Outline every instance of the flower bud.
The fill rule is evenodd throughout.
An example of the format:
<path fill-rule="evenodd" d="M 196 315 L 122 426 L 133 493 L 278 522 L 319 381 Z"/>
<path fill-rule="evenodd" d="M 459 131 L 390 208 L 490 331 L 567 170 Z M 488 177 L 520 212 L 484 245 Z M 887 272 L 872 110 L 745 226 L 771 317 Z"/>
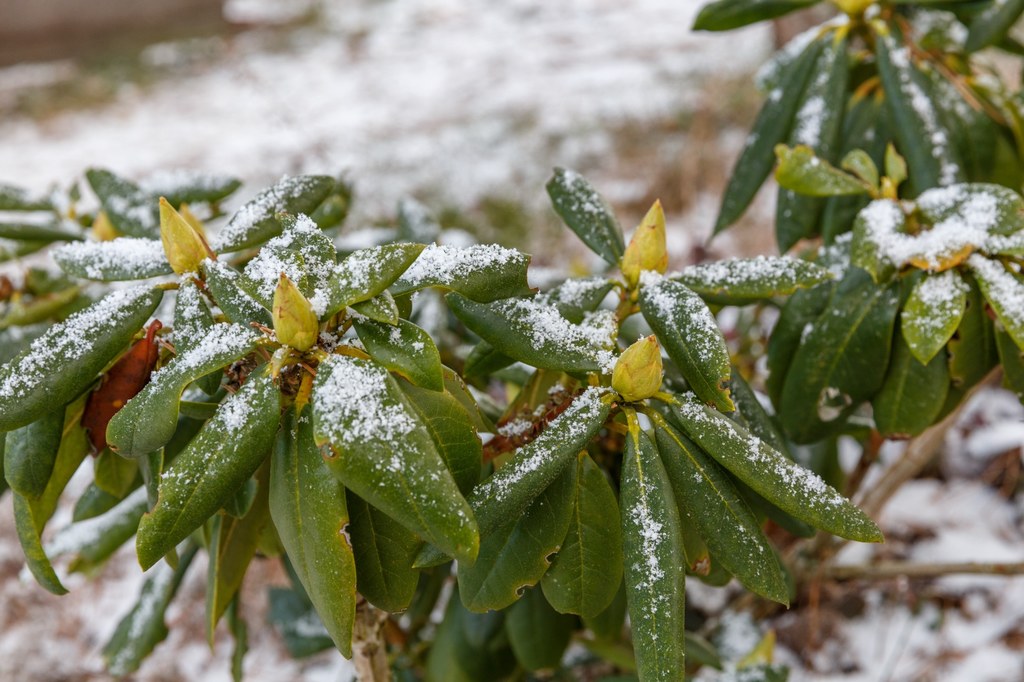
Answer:
<path fill-rule="evenodd" d="M 94 237 L 100 241 L 109 241 L 114 239 L 119 235 L 116 229 L 113 225 L 105 211 L 101 210 L 96 216 L 92 224 L 92 232 Z"/>
<path fill-rule="evenodd" d="M 660 389 L 662 383 L 663 367 L 660 347 L 654 335 L 650 335 L 635 342 L 620 355 L 613 371 L 611 386 L 627 402 L 637 401 L 650 397 Z"/>
<path fill-rule="evenodd" d="M 662 274 L 666 271 L 668 264 L 668 256 L 666 246 L 666 236 L 665 217 L 660 201 L 655 201 L 633 235 L 621 261 L 621 270 L 628 286 L 632 289 L 636 287 L 641 271 L 652 270 Z"/>
<path fill-rule="evenodd" d="M 279 342 L 299 351 L 306 351 L 316 343 L 319 333 L 319 324 L 310 302 L 283 272 L 273 295 L 272 316 L 275 333 Z"/>
<path fill-rule="evenodd" d="M 167 259 L 175 273 L 180 274 L 198 271 L 200 263 L 205 259 L 213 255 L 198 231 L 161 196 L 160 203 L 160 224 L 161 238 Z"/>

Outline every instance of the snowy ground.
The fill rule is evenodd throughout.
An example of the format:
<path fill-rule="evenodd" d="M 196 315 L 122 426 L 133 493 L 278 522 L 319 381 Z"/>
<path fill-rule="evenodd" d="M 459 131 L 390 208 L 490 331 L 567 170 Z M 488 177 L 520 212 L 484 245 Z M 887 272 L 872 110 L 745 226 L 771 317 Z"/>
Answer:
<path fill-rule="evenodd" d="M 413 193 L 435 208 L 502 197 L 532 208 L 544 205 L 543 183 L 554 165 L 574 166 L 590 174 L 618 205 L 632 208 L 653 193 L 676 203 L 674 265 L 683 265 L 691 245 L 709 229 L 715 206 L 713 177 L 744 133 L 715 119 L 749 120 L 752 111 L 706 110 L 709 94 L 758 66 L 768 49 L 768 33 L 757 29 L 720 36 L 692 34 L 688 29 L 699 3 L 694 0 L 574 0 L 570 2 L 455 0 L 359 0 L 323 5 L 320 19 L 288 30 L 252 30 L 231 37 L 152 46 L 140 60 L 160 76 L 122 88 L 108 102 L 81 110 L 57 109 L 42 116 L 7 115 L 0 118 L 0 179 L 41 190 L 99 164 L 135 178 L 177 166 L 233 174 L 245 179 L 250 193 L 287 172 L 348 172 L 357 183 L 359 202 L 354 228 L 390 212 L 400 197 Z M 837 587 L 817 613 L 802 608 L 774 620 L 793 681 L 941 680 L 1009 682 L 1024 679 L 1024 579 L 957 577 L 931 581 L 893 581 Z M 916 481 L 901 491 L 880 520 L 891 542 L 879 549 L 850 547 L 840 560 L 860 564 L 878 556 L 918 561 L 1023 560 L 1022 510 L 999 494 L 995 471 L 1019 456 L 1024 437 L 1024 411 L 1014 397 L 993 390 L 975 404 L 948 440 L 940 479 Z M 9 504 L 0 509 L 0 680 L 105 680 L 99 651 L 142 582 L 129 550 L 122 551 L 94 580 L 70 577 L 71 595 L 56 599 L 24 580 Z M 203 567 L 195 566 L 170 614 L 172 636 L 145 665 L 137 680 L 227 680 L 230 638 L 224 633 L 212 657 L 201 638 Z M 350 668 L 331 653 L 300 664 L 289 660 L 264 622 L 265 591 L 253 588 L 246 601 L 251 628 L 248 679 L 346 681 Z M 32 87 L 86 76 L 75 63 L 0 68 L 0 111 Z M 286 19 L 302 13 L 310 4 L 237 0 L 229 5 L 235 19 Z M 764 225 L 758 237 L 725 245 L 725 250 L 766 251 Z M 266 564 L 266 579 L 281 580 Z"/>

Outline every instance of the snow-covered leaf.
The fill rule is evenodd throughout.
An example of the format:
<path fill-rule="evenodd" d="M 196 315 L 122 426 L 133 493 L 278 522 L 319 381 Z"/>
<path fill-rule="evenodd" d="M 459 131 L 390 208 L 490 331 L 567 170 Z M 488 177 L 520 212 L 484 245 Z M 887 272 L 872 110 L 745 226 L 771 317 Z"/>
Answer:
<path fill-rule="evenodd" d="M 774 166 L 775 158 L 773 152 L 775 145 L 784 142 L 791 131 L 798 106 L 814 65 L 828 40 L 823 38 L 811 42 L 803 47 L 799 56 L 784 66 L 780 84 L 770 92 L 758 115 L 741 154 L 734 167 L 723 195 L 720 209 L 713 232 L 719 233 L 737 221 L 742 216 Z"/>
<path fill-rule="evenodd" d="M 1019 347 L 1024 348 L 1024 276 L 1017 272 L 1012 271 L 999 261 L 990 260 L 976 254 L 968 258 L 968 265 L 976 278 L 982 293 L 995 312 L 1003 327 Z"/>
<path fill-rule="evenodd" d="M 107 440 L 113 450 L 126 457 L 140 457 L 158 449 L 170 441 L 177 427 L 180 397 L 185 387 L 192 382 L 239 359 L 254 350 L 260 337 L 257 333 L 238 324 L 217 324 L 189 351 L 179 354 L 164 367 L 153 374 L 149 383 L 110 419 L 107 431 Z"/>
<path fill-rule="evenodd" d="M 384 367 L 372 362 L 335 354 L 320 364 L 314 384 L 312 404 L 315 435 L 318 444 L 329 444 L 331 453 L 326 458 L 328 468 L 349 489 L 414 532 L 451 555 L 470 563 L 475 559 L 479 545 L 477 526 L 472 513 L 418 415 L 409 405 L 394 379 Z"/>
<path fill-rule="evenodd" d="M 236 211 L 228 223 L 212 240 L 211 245 L 216 253 L 236 251 L 261 244 L 282 231 L 284 225 L 278 217 L 279 213 L 297 214 L 310 214 L 323 202 L 335 187 L 335 180 L 329 176 L 313 175 L 283 177 L 276 185 L 262 191 Z"/>
<path fill-rule="evenodd" d="M 32 422 L 56 406 L 65 404 L 83 391 L 95 380 L 97 373 L 124 349 L 153 312 L 161 299 L 163 292 L 149 287 L 142 286 L 111 293 L 87 308 L 54 325 L 14 359 L 0 368 L 0 430 L 10 430 Z"/>
<path fill-rule="evenodd" d="M 772 503 L 797 518 L 836 535 L 864 542 L 881 542 L 883 536 L 873 521 L 814 473 L 794 463 L 720 413 L 709 408 L 688 397 L 681 397 L 674 407 L 673 414 L 683 432 L 703 450 L 738 478 Z"/>
<path fill-rule="evenodd" d="M 508 298 L 489 303 L 478 303 L 457 293 L 451 293 L 446 297 L 450 308 L 465 325 L 503 354 L 536 367 L 567 371 L 611 373 L 616 357 L 613 351 L 616 326 L 614 315 L 609 311 L 599 311 L 586 315 L 582 324 L 574 324 L 565 318 L 556 307 L 534 298 Z"/>
<path fill-rule="evenodd" d="M 884 33 L 876 34 L 875 47 L 878 70 L 899 151 L 905 156 L 908 164 L 910 181 L 918 193 L 925 189 L 953 184 L 963 180 L 963 171 L 958 159 L 959 154 L 952 142 L 953 138 L 927 89 L 927 80 L 912 62 L 909 48 L 903 45 L 886 28 Z"/>
<path fill-rule="evenodd" d="M 241 288 L 241 277 L 239 273 L 223 261 L 207 259 L 202 263 L 201 267 L 206 284 L 212 298 L 230 322 L 247 325 L 251 322 L 257 322 L 268 327 L 273 326 L 270 310 L 258 302 L 248 293 Z"/>
<path fill-rule="evenodd" d="M 489 302 L 501 298 L 526 295 L 531 292 L 527 282 L 527 270 L 530 260 L 529 256 L 518 251 L 493 244 L 463 247 L 430 245 L 425 248 L 395 283 L 391 290 L 394 295 L 401 295 L 433 286 L 448 291 L 454 291 L 474 301 Z"/>
<path fill-rule="evenodd" d="M 760 524 L 726 473 L 698 447 L 668 424 L 663 424 L 654 431 L 661 460 L 680 508 L 696 527 L 716 560 L 750 590 L 762 596 L 784 604 L 789 602 L 788 588 L 778 559 L 760 528 Z"/>
<path fill-rule="evenodd" d="M 622 233 L 613 213 L 601 196 L 586 179 L 574 171 L 562 168 L 556 168 L 546 187 L 554 209 L 570 229 L 593 251 L 611 265 L 617 265 L 622 257 L 625 249 Z"/>
<path fill-rule="evenodd" d="M 197 551 L 197 546 L 193 545 L 178 558 L 178 567 L 174 568 L 162 561 L 143 582 L 138 601 L 119 623 L 112 636 L 103 649 L 103 655 L 110 673 L 117 676 L 127 675 L 135 671 L 158 644 L 166 638 L 168 630 L 164 621 L 165 613 Z"/>
<path fill-rule="evenodd" d="M 632 427 L 626 438 L 620 487 L 620 505 L 622 525 L 626 591 L 638 676 L 646 682 L 678 680 L 679 672 L 685 669 L 684 655 L 685 573 L 682 544 L 682 530 L 678 508 L 670 483 L 655 446 L 645 432 Z"/>
<path fill-rule="evenodd" d="M 147 569 L 210 518 L 253 474 L 271 451 L 280 420 L 280 398 L 278 390 L 269 375 L 251 375 L 240 390 L 225 400 L 216 413 L 161 475 L 158 502 L 151 512 L 145 515 L 139 525 L 136 546 L 140 564 Z"/>
<path fill-rule="evenodd" d="M 110 241 L 94 242 L 75 242 L 62 245 L 53 251 L 53 256 L 64 272 L 75 277 L 105 281 L 133 280 L 171 274 L 171 267 L 167 260 L 160 240 L 128 237 L 122 237 Z"/>
<path fill-rule="evenodd" d="M 416 259 L 424 249 L 423 245 L 415 244 L 389 244 L 359 250 L 350 254 L 337 265 L 326 284 L 324 309 L 320 314 L 321 320 L 331 316 L 343 308 L 359 302 L 368 300 L 380 294 L 392 284 Z"/>
<path fill-rule="evenodd" d="M 946 344 L 956 331 L 964 314 L 969 287 L 957 270 L 948 270 L 938 274 L 929 274 L 922 278 L 913 289 L 903 308 L 901 315 L 902 334 L 914 356 L 921 364 L 927 364 Z"/>
<path fill-rule="evenodd" d="M 398 373 L 417 385 L 437 391 L 443 390 L 442 367 L 439 353 L 433 341 L 426 332 L 414 324 L 405 320 L 400 320 L 394 326 L 371 320 L 357 320 L 354 325 L 360 340 L 372 358 L 389 370 Z"/>
<path fill-rule="evenodd" d="M 99 199 L 102 207 L 111 223 L 118 232 L 131 237 L 159 239 L 159 211 L 158 198 L 143 190 L 137 185 L 105 169 L 88 169 L 85 175 L 89 184 Z"/>
<path fill-rule="evenodd" d="M 734 407 L 729 395 L 728 383 L 731 373 L 728 350 L 714 316 L 700 297 L 685 285 L 663 277 L 651 271 L 642 274 L 639 300 L 641 311 L 670 358 L 677 366 L 692 389 L 700 398 L 724 411 L 732 411 Z"/>
<path fill-rule="evenodd" d="M 703 297 L 730 304 L 736 304 L 780 296 L 787 296 L 802 288 L 808 288 L 834 278 L 828 270 L 814 263 L 800 259 L 784 257 L 759 256 L 752 258 L 737 258 L 689 266 L 676 273 L 669 273 L 668 277 L 683 284 Z"/>

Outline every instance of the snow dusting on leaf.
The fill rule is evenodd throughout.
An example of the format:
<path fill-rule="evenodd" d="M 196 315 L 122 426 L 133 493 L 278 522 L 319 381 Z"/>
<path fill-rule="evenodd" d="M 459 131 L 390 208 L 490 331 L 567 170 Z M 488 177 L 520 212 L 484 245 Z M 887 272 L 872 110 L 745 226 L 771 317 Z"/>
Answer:
<path fill-rule="evenodd" d="M 53 256 L 60 266 L 69 274 L 99 280 L 117 280 L 140 279 L 171 273 L 160 239 L 121 237 L 110 241 L 90 242 L 73 242 L 62 245 L 53 251 Z"/>
<path fill-rule="evenodd" d="M 117 325 L 136 312 L 132 309 L 138 301 L 150 294 L 151 288 L 147 286 L 139 286 L 114 292 L 82 311 L 75 313 L 66 320 L 51 327 L 44 335 L 32 342 L 28 354 L 18 361 L 19 372 L 7 374 L 0 385 L 0 398 L 7 400 L 16 400 L 24 396 L 44 379 L 46 367 L 58 358 L 68 361 L 73 361 L 91 350 L 92 339 L 102 330 Z"/>
<path fill-rule="evenodd" d="M 326 377 L 322 380 L 319 373 L 313 396 L 313 403 L 318 432 L 339 448 L 356 447 L 369 441 L 384 441 L 398 447 L 402 438 L 413 431 L 418 424 L 410 417 L 405 405 L 388 388 L 389 374 L 384 368 L 374 363 L 345 356 L 334 355 L 321 363 L 319 371 Z"/>
<path fill-rule="evenodd" d="M 527 256 L 517 251 L 494 244 L 484 245 L 474 245 L 463 248 L 433 244 L 427 246 L 401 277 L 400 282 L 403 287 L 438 286 L 450 286 L 472 274 L 488 268 L 505 266 L 515 264 L 525 267 L 529 260 Z"/>

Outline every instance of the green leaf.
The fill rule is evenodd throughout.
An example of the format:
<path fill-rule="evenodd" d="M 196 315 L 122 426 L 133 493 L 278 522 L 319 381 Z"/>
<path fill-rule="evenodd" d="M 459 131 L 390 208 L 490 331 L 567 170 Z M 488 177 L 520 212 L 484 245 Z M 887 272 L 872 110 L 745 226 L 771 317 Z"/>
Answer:
<path fill-rule="evenodd" d="M 1008 269 L 998 261 L 987 259 L 979 255 L 973 255 L 968 260 L 968 264 L 978 283 L 982 293 L 1006 331 L 1018 346 L 1024 348 L 1024 277 Z"/>
<path fill-rule="evenodd" d="M 676 680 L 684 669 L 685 571 L 680 558 L 682 554 L 682 532 L 678 509 L 668 477 L 653 442 L 633 423 L 626 437 L 620 486 L 620 496 L 625 564 L 625 585 L 638 673 L 641 680 Z"/>
<path fill-rule="evenodd" d="M 356 320 L 354 326 L 365 349 L 374 360 L 389 370 L 406 378 L 414 384 L 437 391 L 443 390 L 442 368 L 440 354 L 429 334 L 414 324 L 405 320 L 400 320 L 393 326 L 370 320 Z"/>
<path fill-rule="evenodd" d="M 128 237 L 121 237 L 110 241 L 84 241 L 65 244 L 53 250 L 53 257 L 64 272 L 73 277 L 104 281 L 118 281 L 144 279 L 173 273 L 160 240 Z"/>
<path fill-rule="evenodd" d="M 338 264 L 326 285 L 327 305 L 320 319 L 326 319 L 346 307 L 359 302 L 368 300 L 380 294 L 392 284 L 416 259 L 425 248 L 420 244 L 390 244 L 358 250 L 350 254 Z"/>
<path fill-rule="evenodd" d="M 129 493 L 135 486 L 139 468 L 137 460 L 130 460 L 113 453 L 109 448 L 105 448 L 94 458 L 94 482 L 102 489 L 116 496 L 120 499 Z"/>
<path fill-rule="evenodd" d="M 842 121 L 847 105 L 850 62 L 846 30 L 831 34 L 817 59 L 798 106 L 788 138 L 789 146 L 797 148 L 788 160 L 776 148 L 781 164 L 776 176 L 782 186 L 779 191 L 776 209 L 776 239 L 780 252 L 785 252 L 802 239 L 820 234 L 819 217 L 824 207 L 823 200 L 796 193 L 796 189 L 818 196 L 850 192 L 856 179 L 834 168 L 830 163 L 838 161 Z M 783 178 L 793 182 L 793 187 L 788 187 Z"/>
<path fill-rule="evenodd" d="M 853 174 L 870 188 L 875 189 L 879 187 L 880 180 L 879 171 L 871 155 L 862 149 L 857 148 L 847 153 L 843 158 L 841 162 L 841 168 Z"/>
<path fill-rule="evenodd" d="M 965 274 L 969 287 L 964 313 L 959 326 L 947 346 L 951 383 L 950 390 L 942 414 L 946 414 L 957 405 L 969 389 L 988 374 L 998 361 L 994 326 L 988 315 L 984 299 L 975 279 Z"/>
<path fill-rule="evenodd" d="M 1009 188 L 989 183 L 972 183 L 934 189 L 922 193 L 916 200 L 916 211 L 922 222 L 936 226 L 942 223 L 959 223 L 950 227 L 962 229 L 965 244 L 976 240 L 983 249 L 990 252 L 997 251 L 1008 242 L 1012 245 L 1017 241 L 1005 237 L 1019 237 L 1020 230 L 1024 230 L 1024 200 L 1019 193 Z M 990 239 L 978 238 L 979 234 L 988 235 Z"/>
<path fill-rule="evenodd" d="M 621 529 L 617 499 L 605 474 L 585 451 L 577 455 L 576 476 L 577 486 L 573 496 L 569 526 L 559 550 L 541 581 L 541 586 L 549 603 L 560 613 L 572 613 L 591 618 L 596 617 L 611 605 L 622 579 L 623 562 Z"/>
<path fill-rule="evenodd" d="M 927 82 L 912 62 L 908 48 L 901 45 L 897 38 L 887 32 L 878 35 L 875 44 L 878 72 L 884 89 L 887 108 L 898 147 L 907 160 L 910 180 L 917 194 L 928 188 L 951 184 L 964 180 L 957 152 L 951 145 L 952 136 L 942 119 L 935 102 L 927 93 Z"/>
<path fill-rule="evenodd" d="M 258 245 L 281 233 L 283 226 L 277 214 L 310 214 L 333 192 L 335 181 L 330 176 L 306 175 L 284 178 L 275 185 L 262 191 L 251 200 L 238 209 L 224 228 L 211 240 L 213 248 L 217 253 L 237 251 Z"/>
<path fill-rule="evenodd" d="M 416 591 L 420 572 L 412 567 L 414 557 L 422 543 L 417 536 L 389 516 L 368 504 L 350 491 L 347 496 L 347 507 L 350 517 L 348 530 L 354 557 L 358 592 L 376 607 L 391 612 L 400 612 L 408 607 Z"/>
<path fill-rule="evenodd" d="M 813 197 L 821 197 L 863 194 L 870 192 L 872 188 L 860 179 L 833 166 L 825 160 L 817 156 L 811 147 L 802 144 L 792 148 L 782 144 L 775 146 L 775 153 L 779 163 L 775 176 L 778 183 L 784 188 L 803 195 Z"/>
<path fill-rule="evenodd" d="M 170 441 L 177 427 L 180 397 L 188 384 L 243 357 L 254 350 L 260 337 L 257 333 L 238 324 L 217 324 L 192 349 L 175 357 L 165 366 L 153 374 L 149 383 L 117 412 L 108 424 L 107 439 L 111 449 L 126 457 L 141 457 L 162 447 Z"/>
<path fill-rule="evenodd" d="M 441 233 L 441 227 L 425 206 L 411 197 L 405 197 L 398 202 L 398 240 L 419 243 L 426 245 L 437 241 Z"/>
<path fill-rule="evenodd" d="M 34 499 L 43 494 L 51 476 L 60 446 L 65 422 L 63 409 L 58 408 L 50 411 L 35 422 L 11 431 L 6 434 L 3 456 L 3 472 L 7 482 L 13 491 L 27 498 Z"/>
<path fill-rule="evenodd" d="M 957 270 L 952 269 L 936 274 L 929 274 L 922 278 L 913 289 L 901 313 L 901 323 L 902 335 L 914 357 L 922 364 L 928 364 L 947 343 L 959 327 L 965 311 L 969 286 Z"/>
<path fill-rule="evenodd" d="M 920 362 L 903 339 L 899 337 L 894 345 L 894 352 L 885 381 L 872 402 L 874 418 L 878 431 L 885 437 L 909 437 L 918 435 L 936 421 L 945 402 L 950 383 L 948 360 L 941 348 L 925 365 Z"/>
<path fill-rule="evenodd" d="M 145 568 L 150 567 L 221 508 L 234 492 L 254 474 L 272 447 L 280 417 L 280 399 L 278 391 L 269 376 L 255 376 L 251 374 L 241 389 L 223 403 L 214 417 L 206 423 L 188 445 L 171 463 L 161 477 L 157 505 L 140 522 L 136 544 L 140 564 Z"/>
<path fill-rule="evenodd" d="M 566 224 L 592 251 L 600 256 L 611 265 L 616 266 L 623 255 L 625 247 L 621 229 L 618 224 L 612 211 L 600 195 L 587 180 L 574 171 L 562 168 L 556 168 L 546 187 L 554 209 Z"/>
<path fill-rule="evenodd" d="M 310 598 L 339 651 L 348 658 L 352 655 L 351 644 L 356 598 L 356 564 L 349 536 L 349 516 L 344 487 L 333 478 L 320 455 L 314 439 L 311 409 L 307 406 L 297 418 L 290 410 L 286 413 L 271 462 L 270 485 L 270 512 L 279 536 L 297 576 Z"/>
<path fill-rule="evenodd" d="M 670 358 L 679 368 L 691 389 L 702 399 L 725 411 L 732 411 L 734 407 L 729 395 L 728 384 L 731 374 L 728 350 L 714 316 L 700 297 L 685 285 L 662 277 L 650 271 L 642 273 L 639 302 L 642 313 Z"/>
<path fill-rule="evenodd" d="M 394 295 L 403 295 L 429 287 L 436 287 L 446 291 L 454 291 L 472 300 L 485 303 L 508 297 L 529 295 L 532 291 L 527 282 L 527 271 L 531 256 L 495 244 L 485 245 L 474 245 L 463 248 L 433 245 L 427 246 L 395 283 L 391 290 Z"/>
<path fill-rule="evenodd" d="M 247 326 L 251 322 L 257 322 L 271 328 L 273 324 L 270 311 L 259 303 L 240 286 L 240 274 L 224 262 L 207 259 L 202 263 L 202 268 L 208 290 L 214 301 L 225 315 L 228 321 Z"/>
<path fill-rule="evenodd" d="M 1004 330 L 997 330 L 996 339 L 1000 362 L 1003 369 L 1003 386 L 1011 390 L 1017 395 L 1018 399 L 1024 401 L 1024 352 L 1015 344 L 1010 336 Z"/>
<path fill-rule="evenodd" d="M 156 308 L 164 292 L 148 287 L 137 287 L 111 293 L 87 308 L 72 315 L 66 320 L 53 326 L 13 360 L 0 369 L 0 430 L 11 430 L 34 421 L 57 405 L 66 404 L 92 384 L 99 372 L 124 349 Z"/>
<path fill-rule="evenodd" d="M 796 291 L 784 304 L 767 344 L 767 366 L 769 374 L 766 380 L 766 390 L 774 405 L 779 405 L 783 388 L 794 356 L 801 342 L 804 329 L 818 318 L 829 302 L 834 285 L 830 282 L 809 289 Z"/>
<path fill-rule="evenodd" d="M 143 185 L 145 190 L 155 197 L 163 197 L 174 206 L 179 206 L 184 203 L 190 204 L 203 203 L 216 203 L 235 192 L 243 184 L 240 180 L 233 177 L 180 169 L 162 173 L 148 179 Z"/>
<path fill-rule="evenodd" d="M 717 464 L 688 439 L 666 423 L 661 423 L 655 431 L 658 450 L 676 500 L 698 530 L 714 557 L 748 589 L 766 598 L 788 605 L 789 593 L 779 561 L 762 531 L 756 518 L 728 477 Z"/>
<path fill-rule="evenodd" d="M 882 542 L 882 534 L 872 520 L 812 472 L 797 465 L 722 415 L 686 397 L 677 403 L 673 412 L 685 434 L 729 471 L 763 497 L 791 515 L 821 529 L 842 537 L 863 542 Z"/>
<path fill-rule="evenodd" d="M 57 508 L 60 497 L 71 479 L 80 467 L 91 447 L 85 430 L 81 425 L 81 418 L 84 410 L 85 396 L 82 396 L 65 409 L 64 426 L 63 435 L 54 465 L 45 489 L 39 497 L 29 500 L 33 518 L 40 532 L 53 515 Z"/>
<path fill-rule="evenodd" d="M 548 604 L 541 590 L 533 589 L 527 591 L 526 595 L 509 609 L 506 620 L 506 627 L 511 647 L 518 661 L 526 670 L 533 671 L 558 668 L 575 626 L 575 620 L 572 616 L 559 613 Z"/>
<path fill-rule="evenodd" d="M 399 385 L 409 403 L 427 429 L 436 447 L 462 494 L 466 495 L 479 480 L 482 458 L 482 445 L 472 418 L 462 403 L 447 390 L 436 391 L 416 386 L 403 381 Z"/>
<path fill-rule="evenodd" d="M 802 334 L 802 339 L 793 357 L 782 389 L 778 412 L 783 429 L 796 442 L 805 443 L 818 440 L 843 423 L 843 417 L 858 404 L 874 395 L 881 386 L 888 366 L 895 322 L 899 302 L 896 286 L 876 286 L 864 271 L 851 270 L 837 286 L 829 307 Z"/>
<path fill-rule="evenodd" d="M 141 486 L 104 513 L 72 524 L 60 530 L 46 547 L 46 551 L 50 556 L 73 555 L 72 570 L 88 571 L 100 565 L 135 534 L 139 521 L 148 508 L 147 492 Z"/>
<path fill-rule="evenodd" d="M 7 184 L 0 184 L 0 211 L 15 211 L 54 210 L 54 205 L 50 199 L 41 195 L 32 195 L 26 189 Z"/>
<path fill-rule="evenodd" d="M 426 660 L 425 682 L 476 682 L 480 680 L 505 680 L 516 668 L 516 659 L 509 646 L 504 612 L 491 612 L 484 614 L 475 614 L 466 610 L 457 595 L 453 594 L 449 601 Z"/>
<path fill-rule="evenodd" d="M 599 639 L 617 641 L 621 638 L 627 607 L 627 601 L 624 582 L 620 579 L 619 583 L 614 591 L 612 600 L 608 607 L 594 616 L 582 616 L 583 624 Z M 621 539 L 621 520 L 617 518 L 619 528 L 618 535 Z M 633 657 L 631 648 L 627 651 L 631 662 Z M 618 517 L 619 510 L 616 505 L 615 512 Z M 622 550 L 620 546 L 619 552 L 620 558 Z M 631 669 L 635 669 L 634 663 Z"/>
<path fill-rule="evenodd" d="M 165 613 L 197 551 L 197 546 L 193 544 L 179 557 L 177 567 L 173 568 L 163 561 L 149 574 L 143 584 L 138 601 L 119 623 L 114 633 L 103 649 L 103 655 L 110 673 L 116 676 L 124 676 L 136 671 L 142 662 L 167 635 L 168 630 L 164 621 Z"/>
<path fill-rule="evenodd" d="M 327 301 L 326 294 L 317 292 L 334 273 L 337 263 L 337 253 L 331 240 L 308 216 L 281 215 L 278 219 L 282 227 L 281 234 L 265 243 L 256 256 L 246 263 L 240 281 L 242 288 L 249 292 L 264 307 L 271 309 L 281 274 L 285 274 L 300 290 L 304 296 L 325 305 Z"/>
<path fill-rule="evenodd" d="M 963 48 L 968 52 L 975 52 L 999 42 L 1005 37 L 1024 11 L 1024 0 L 1004 0 L 1000 2 L 992 2 L 970 21 L 967 38 Z"/>
<path fill-rule="evenodd" d="M 851 264 L 867 271 L 875 282 L 884 283 L 892 279 L 897 270 L 903 266 L 902 257 L 904 250 L 900 248 L 898 257 L 893 248 L 894 244 L 906 245 L 913 238 L 906 235 L 907 217 L 898 203 L 890 199 L 873 200 L 869 205 L 859 212 L 854 222 L 851 246 Z"/>
<path fill-rule="evenodd" d="M 390 292 L 385 291 L 378 295 L 368 300 L 352 304 L 352 309 L 369 320 L 393 326 L 399 324 L 400 311 L 394 298 Z"/>
<path fill-rule="evenodd" d="M 732 395 L 737 408 L 736 412 L 730 415 L 733 419 L 745 426 L 750 432 L 780 452 L 792 459 L 785 438 L 774 419 L 768 413 L 753 390 L 738 370 L 734 368 L 731 381 Z"/>
<path fill-rule="evenodd" d="M 266 467 L 257 475 L 257 492 L 247 512 L 241 519 L 225 514 L 214 515 L 208 552 L 210 556 L 207 573 L 205 625 L 208 642 L 213 645 L 216 625 L 231 603 L 237 597 L 247 570 L 259 546 L 261 537 L 270 521 L 270 513 L 268 500 L 269 472 Z"/>
<path fill-rule="evenodd" d="M 532 441 L 513 452 L 511 458 L 491 476 L 476 486 L 468 498 L 482 537 L 486 537 L 523 514 L 533 500 L 554 481 L 599 432 L 610 411 L 610 397 L 605 389 L 591 387 L 581 394 Z M 442 562 L 445 557 L 435 548 L 428 547 L 417 557 L 416 565 L 420 567 L 432 566 Z"/>
<path fill-rule="evenodd" d="M 459 562 L 458 569 L 459 593 L 467 610 L 478 612 L 504 609 L 519 599 L 524 588 L 533 586 L 542 578 L 550 564 L 549 557 L 558 551 L 568 529 L 576 483 L 576 468 L 569 467 L 543 492 L 535 498 L 522 516 L 508 518 L 503 527 L 485 536 L 482 541 L 477 560 L 471 567 Z"/>
<path fill-rule="evenodd" d="M 471 564 L 478 552 L 479 536 L 473 515 L 435 446 L 429 432 L 402 393 L 393 377 L 382 367 L 372 362 L 334 355 L 320 363 L 313 388 L 313 418 L 317 444 L 330 443 L 333 453 L 326 458 L 328 468 L 348 488 L 373 505 L 444 551 Z"/>
<path fill-rule="evenodd" d="M 534 298 L 511 298 L 488 303 L 477 303 L 457 293 L 446 296 L 450 309 L 467 327 L 502 353 L 536 367 L 573 372 L 597 372 L 610 373 L 616 357 L 612 351 L 616 329 L 614 314 L 609 311 L 600 311 L 590 316 L 581 324 L 573 324 L 560 314 L 557 308 Z"/>
<path fill-rule="evenodd" d="M 87 181 L 99 199 L 104 211 L 117 231 L 128 236 L 155 239 L 159 238 L 159 205 L 156 197 L 144 191 L 137 185 L 109 171 L 101 169 L 88 169 L 85 174 Z"/>
<path fill-rule="evenodd" d="M 797 10 L 817 4 L 821 0 L 716 0 L 705 5 L 694 22 L 693 30 L 726 31 L 781 16 Z"/>
<path fill-rule="evenodd" d="M 722 199 L 720 211 L 715 223 L 714 234 L 719 233 L 737 221 L 742 216 L 772 169 L 775 160 L 773 150 L 776 145 L 785 141 L 790 132 L 802 94 L 819 55 L 825 47 L 826 40 L 821 39 L 811 42 L 796 59 L 785 67 L 785 74 L 779 87 L 770 92 L 756 120 L 742 152 L 734 167 Z"/>
<path fill-rule="evenodd" d="M 816 264 L 801 259 L 785 257 L 760 256 L 752 258 L 737 258 L 688 266 L 669 277 L 674 281 L 679 282 L 706 299 L 713 299 L 715 303 L 735 305 L 792 294 L 800 289 L 813 287 L 834 277 L 828 270 Z"/>
<path fill-rule="evenodd" d="M 481 341 L 475 345 L 466 358 L 463 370 L 464 375 L 468 377 L 474 376 L 486 377 L 515 363 L 515 359 L 503 354 L 486 341 Z"/>
<path fill-rule="evenodd" d="M 55 242 L 80 241 L 83 237 L 79 231 L 71 231 L 76 223 L 71 223 L 66 226 L 59 223 L 44 223 L 46 224 L 23 222 L 0 222 L 0 239 L 20 241 Z"/>
<path fill-rule="evenodd" d="M 63 585 L 53 569 L 49 559 L 42 546 L 41 535 L 44 524 L 38 522 L 31 506 L 31 502 L 25 497 L 15 492 L 13 496 L 15 527 L 22 550 L 25 556 L 26 564 L 38 583 L 49 592 L 56 595 L 66 594 L 67 590 Z"/>
<path fill-rule="evenodd" d="M 889 142 L 886 146 L 884 161 L 886 175 L 892 182 L 897 187 L 907 179 L 908 171 L 906 160 L 896 151 L 895 146 Z"/>
<path fill-rule="evenodd" d="M 14 260 L 41 250 L 47 246 L 50 242 L 46 241 L 11 241 L 0 239 L 0 263 Z"/>

